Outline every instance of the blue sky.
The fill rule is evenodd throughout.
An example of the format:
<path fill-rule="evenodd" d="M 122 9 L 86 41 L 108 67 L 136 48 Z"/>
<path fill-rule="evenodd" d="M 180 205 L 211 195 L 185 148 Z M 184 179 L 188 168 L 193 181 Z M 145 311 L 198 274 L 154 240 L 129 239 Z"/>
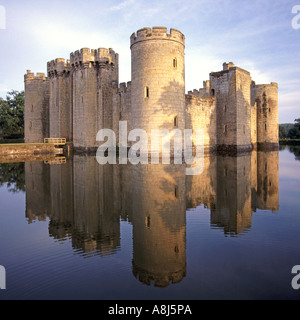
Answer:
<path fill-rule="evenodd" d="M 27 69 L 37 72 L 46 72 L 46 62 L 56 58 L 69 58 L 70 53 L 80 48 L 87 47 L 95 49 L 100 47 L 113 48 L 120 56 L 120 82 L 130 81 L 130 56 L 129 39 L 131 34 L 142 27 L 163 26 L 179 29 L 186 36 L 186 91 L 202 87 L 203 80 L 209 79 L 209 72 L 222 70 L 222 63 L 232 61 L 238 66 L 250 71 L 252 78 L 257 84 L 275 82 L 279 83 L 279 123 L 294 122 L 294 118 L 300 118 L 300 29 L 293 29 L 291 22 L 294 16 L 291 9 L 296 5 L 300 5 L 300 0 L 254 0 L 250 1 L 214 0 L 154 0 L 150 1 L 138 0 L 92 0 L 86 1 L 76 0 L 54 1 L 18 0 L 0 0 L 0 8 L 5 9 L 5 29 L 1 29 L 1 19 L 4 15 L 0 12 L 0 97 L 5 97 L 8 90 L 24 90 L 23 79 Z"/>

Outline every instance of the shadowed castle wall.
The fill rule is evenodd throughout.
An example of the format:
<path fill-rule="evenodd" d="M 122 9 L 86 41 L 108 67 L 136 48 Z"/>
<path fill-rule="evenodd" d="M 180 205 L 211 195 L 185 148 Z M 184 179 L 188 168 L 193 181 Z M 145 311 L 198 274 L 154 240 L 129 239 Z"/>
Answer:
<path fill-rule="evenodd" d="M 47 63 L 47 68 L 50 86 L 49 117 L 50 127 L 49 133 L 51 138 L 58 138 L 63 137 L 67 139 L 67 141 L 72 141 L 73 139 L 72 117 L 73 113 L 72 106 L 72 91 L 69 60 L 66 62 L 64 59 L 60 58 L 59 59 L 53 60 Z"/>
<path fill-rule="evenodd" d="M 31 143 L 36 142 L 41 143 L 44 141 L 44 137 L 48 137 L 49 133 L 49 81 L 47 77 L 42 73 L 38 73 L 35 75 L 29 70 L 27 70 L 27 74 L 24 76 L 25 88 L 25 97 L 24 120 L 24 127 L 25 143 Z"/>
<path fill-rule="evenodd" d="M 250 87 L 251 81 L 250 73 L 238 67 L 234 67 L 233 63 L 223 63 L 223 71 L 210 73 L 210 82 L 211 94 L 216 97 L 217 123 L 217 141 L 218 147 L 226 150 L 230 146 L 239 151 L 248 151 L 252 149 L 251 140 L 251 111 L 250 107 L 251 103 Z"/>
<path fill-rule="evenodd" d="M 270 84 L 257 85 L 253 81 L 251 88 L 251 95 L 252 105 L 256 104 L 257 112 L 257 140 L 258 146 L 267 147 L 278 146 L 279 141 L 278 106 L 278 84 L 273 82 Z"/>

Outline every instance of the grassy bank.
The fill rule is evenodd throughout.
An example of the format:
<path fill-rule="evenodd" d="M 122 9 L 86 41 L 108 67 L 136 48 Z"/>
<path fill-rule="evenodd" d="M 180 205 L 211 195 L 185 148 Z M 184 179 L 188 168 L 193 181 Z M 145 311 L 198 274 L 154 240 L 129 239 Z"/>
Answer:
<path fill-rule="evenodd" d="M 300 139 L 282 139 L 279 141 L 280 145 L 299 145 L 300 147 Z"/>
<path fill-rule="evenodd" d="M 0 139 L 0 144 L 13 144 L 24 143 L 24 139 L 22 138 L 18 138 L 20 139 Z"/>

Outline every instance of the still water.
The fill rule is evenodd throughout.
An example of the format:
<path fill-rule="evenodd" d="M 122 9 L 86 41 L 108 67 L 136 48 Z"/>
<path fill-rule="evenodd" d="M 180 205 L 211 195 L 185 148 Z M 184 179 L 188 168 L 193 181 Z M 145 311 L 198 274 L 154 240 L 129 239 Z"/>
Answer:
<path fill-rule="evenodd" d="M 0 164 L 0 264 L 6 269 L 6 290 L 0 290 L 0 299 L 156 299 L 300 299 L 300 291 L 292 288 L 292 267 L 300 264 L 300 147 L 285 147 L 279 151 L 259 152 L 237 157 L 213 156 L 205 157 L 203 174 L 196 176 L 185 176 L 185 166 L 177 165 L 113 165 L 100 166 L 94 157 L 76 155 L 64 163 L 34 162 Z"/>

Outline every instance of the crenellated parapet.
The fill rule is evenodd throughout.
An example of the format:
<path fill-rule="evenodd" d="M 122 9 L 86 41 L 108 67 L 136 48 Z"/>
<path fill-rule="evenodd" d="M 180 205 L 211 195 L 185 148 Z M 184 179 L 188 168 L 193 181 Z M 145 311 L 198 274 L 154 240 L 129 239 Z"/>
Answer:
<path fill-rule="evenodd" d="M 36 74 L 31 72 L 31 70 L 27 70 L 27 72 L 24 76 L 24 78 L 25 82 L 33 80 L 41 80 L 46 81 L 47 79 L 47 78 L 44 73 L 36 73 Z"/>
<path fill-rule="evenodd" d="M 47 64 L 47 69 L 48 75 L 50 78 L 55 76 L 59 76 L 65 73 L 67 73 L 67 75 L 70 71 L 70 60 L 66 60 L 62 58 L 57 58 L 57 59 L 49 61 Z"/>
<path fill-rule="evenodd" d="M 70 56 L 70 63 L 72 67 L 77 66 L 88 63 L 96 63 L 101 64 L 101 63 L 113 65 L 117 65 L 118 63 L 118 55 L 113 49 L 109 48 L 109 49 L 105 48 L 91 49 L 87 48 L 83 48 L 81 49 L 71 53 Z"/>
<path fill-rule="evenodd" d="M 166 27 L 154 27 L 150 28 L 146 27 L 148 28 L 143 28 L 138 30 L 138 31 L 133 33 L 130 38 L 130 43 L 131 47 L 135 44 L 139 42 L 153 40 L 169 40 L 174 41 L 180 43 L 184 46 L 185 44 L 185 37 L 179 30 L 172 28 L 170 29 L 170 33 L 168 33 L 168 31 Z"/>
<path fill-rule="evenodd" d="M 118 90 L 119 93 L 125 93 L 131 90 L 131 81 L 130 81 L 126 83 L 125 82 L 121 83 L 120 82 L 120 86 Z"/>

